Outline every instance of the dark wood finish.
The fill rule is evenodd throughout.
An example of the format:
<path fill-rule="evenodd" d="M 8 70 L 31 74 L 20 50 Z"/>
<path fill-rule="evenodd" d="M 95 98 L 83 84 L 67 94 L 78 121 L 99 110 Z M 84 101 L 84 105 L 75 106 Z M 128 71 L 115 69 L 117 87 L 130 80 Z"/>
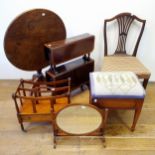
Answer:
<path fill-rule="evenodd" d="M 52 42 L 45 44 L 46 51 L 45 52 L 48 60 L 51 65 L 51 67 L 49 71 L 47 71 L 46 76 L 47 81 L 58 80 L 63 79 L 69 77 L 71 78 L 71 88 L 73 89 L 82 85 L 83 84 L 88 84 L 89 82 L 89 72 L 95 71 L 94 70 L 94 60 L 90 58 L 90 54 L 94 47 L 94 36 L 89 34 L 84 34 L 75 37 L 55 42 Z M 64 63 L 65 61 L 65 64 L 61 64 Z M 68 61 L 71 60 L 73 61 Z"/>
<path fill-rule="evenodd" d="M 65 79 L 63 80 L 56 81 L 50 82 L 35 82 L 25 80 L 21 80 L 19 86 L 18 86 L 16 91 L 12 96 L 15 103 L 16 110 L 17 112 L 17 116 L 22 130 L 25 131 L 24 127 L 23 122 L 53 122 L 53 119 L 55 119 L 55 114 L 65 106 L 70 103 L 70 79 Z"/>
<path fill-rule="evenodd" d="M 71 62 L 69 62 L 60 66 L 56 67 L 55 70 L 51 69 L 50 70 L 46 72 L 46 75 L 47 81 L 59 80 L 62 79 L 69 77 L 71 78 L 71 89 L 74 89 L 85 84 L 89 85 L 89 73 L 94 71 L 94 60 L 90 59 L 89 61 L 86 61 L 82 58 L 75 60 Z"/>
<path fill-rule="evenodd" d="M 135 129 L 136 124 L 138 119 L 140 115 L 141 110 L 143 105 L 144 99 L 140 99 L 128 98 L 125 99 L 121 98 L 123 99 L 113 98 L 115 99 L 109 98 L 101 98 L 95 99 L 91 97 L 90 98 L 90 103 L 104 110 L 105 112 L 104 119 L 105 117 L 104 127 L 106 126 L 106 122 L 108 117 L 108 112 L 109 110 L 126 109 L 130 109 L 135 110 L 135 113 L 133 121 L 131 128 L 131 131 L 134 131 Z"/>
<path fill-rule="evenodd" d="M 118 41 L 117 47 L 115 53 L 116 54 L 126 54 L 126 41 L 130 27 L 134 20 L 135 20 L 141 23 L 142 24 L 140 32 L 137 40 L 136 43 L 132 56 L 136 56 L 138 47 L 144 30 L 146 20 L 143 20 L 134 15 L 133 15 L 130 13 L 121 13 L 110 19 L 106 19 L 104 22 L 104 44 L 105 44 L 104 48 L 105 56 L 109 55 L 108 54 L 107 41 L 107 23 L 111 22 L 115 20 L 117 20 L 119 30 Z"/>
<path fill-rule="evenodd" d="M 61 40 L 66 38 L 66 32 L 64 24 L 60 17 L 53 12 L 45 9 L 35 9 L 23 13 L 16 18 L 9 26 L 6 32 L 4 40 L 4 47 L 6 55 L 9 61 L 14 65 L 19 68 L 24 70 L 31 71 L 37 70 L 39 74 L 41 70 L 41 69 L 45 67 L 49 64 L 45 57 L 44 48 L 44 44 L 50 41 L 54 41 Z M 39 76 L 41 75 L 40 73 Z"/>
<path fill-rule="evenodd" d="M 45 44 L 46 50 L 47 59 L 49 59 L 50 64 L 53 66 L 78 57 L 84 55 L 88 54 L 93 50 L 94 46 L 94 36 L 89 34 L 84 34 L 74 37 L 59 41 L 53 42 L 52 42 Z M 89 60 L 89 57 L 88 58 Z"/>
<path fill-rule="evenodd" d="M 105 56 L 109 56 L 107 37 L 107 25 L 112 22 L 116 21 L 118 25 L 118 35 L 117 42 L 118 40 L 117 46 L 115 52 L 113 56 L 129 56 L 126 51 L 126 40 L 128 36 L 128 33 L 134 23 L 134 21 L 137 21 L 142 24 L 141 25 L 140 32 L 136 41 L 134 49 L 132 52 L 131 56 L 136 57 L 139 44 L 145 27 L 146 20 L 141 19 L 136 16 L 131 14 L 132 13 L 122 13 L 112 17 L 114 18 L 106 19 L 104 22 L 104 54 Z M 145 72 L 144 70 L 144 74 L 140 73 L 136 73 L 139 78 L 142 79 L 143 79 L 143 86 L 146 90 L 147 84 L 148 82 L 151 74 L 149 73 L 148 72 L 147 68 Z M 116 66 L 113 68 L 110 69 L 113 71 L 117 71 Z M 142 63 L 138 61 L 137 61 L 137 63 Z M 105 65 L 108 66 L 109 66 L 109 64 Z M 127 69 L 129 72 L 128 66 Z M 133 71 L 133 72 L 135 71 L 131 70 L 129 71 Z M 136 68 L 137 66 L 133 67 Z M 119 70 L 120 72 L 120 69 Z"/>
<path fill-rule="evenodd" d="M 143 83 L 143 87 L 146 89 L 150 76 L 146 79 L 144 77 Z"/>

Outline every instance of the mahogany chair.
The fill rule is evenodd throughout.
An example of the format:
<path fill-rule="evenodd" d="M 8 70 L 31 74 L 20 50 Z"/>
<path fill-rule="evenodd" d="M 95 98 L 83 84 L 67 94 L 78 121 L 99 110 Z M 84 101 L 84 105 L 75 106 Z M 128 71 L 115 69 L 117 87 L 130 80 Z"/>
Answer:
<path fill-rule="evenodd" d="M 23 122 L 53 122 L 56 113 L 70 103 L 70 79 L 65 79 L 63 80 L 56 81 L 50 82 L 35 82 L 35 83 L 31 81 L 21 80 L 19 85 L 16 91 L 12 96 L 15 103 L 15 105 L 17 113 L 18 120 L 20 124 L 23 131 L 25 131 L 24 127 Z"/>
<path fill-rule="evenodd" d="M 137 57 L 136 57 L 139 44 L 144 30 L 145 24 L 146 21 L 141 19 L 136 16 L 131 14 L 132 13 L 121 13 L 112 18 L 104 20 L 104 59 L 102 67 L 102 71 L 131 71 L 135 73 L 141 79 L 143 79 L 143 85 L 145 89 L 146 87 L 150 77 L 150 72 L 140 61 Z M 126 49 L 129 47 L 129 42 L 133 44 L 131 45 L 130 43 L 130 51 Z M 118 46 L 111 45 L 114 47 L 109 47 L 111 46 L 109 45 L 114 43 Z M 111 33 L 115 31 L 115 34 Z M 117 31 L 115 30 L 113 29 L 117 29 Z M 111 38 L 111 39 L 108 38 L 112 37 Z"/>

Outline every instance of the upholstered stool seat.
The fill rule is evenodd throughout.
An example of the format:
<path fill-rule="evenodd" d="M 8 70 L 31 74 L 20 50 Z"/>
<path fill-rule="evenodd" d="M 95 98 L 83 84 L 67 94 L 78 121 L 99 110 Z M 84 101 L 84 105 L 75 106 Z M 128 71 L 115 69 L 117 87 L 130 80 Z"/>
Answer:
<path fill-rule="evenodd" d="M 133 122 L 131 129 L 133 131 L 135 128 L 135 126 L 141 111 L 145 95 L 145 91 L 138 79 L 138 77 L 132 72 L 92 72 L 94 73 L 90 73 L 90 85 L 91 91 L 90 95 L 91 103 L 105 110 L 105 124 L 107 118 L 109 109 L 133 109 L 135 110 L 135 114 Z"/>

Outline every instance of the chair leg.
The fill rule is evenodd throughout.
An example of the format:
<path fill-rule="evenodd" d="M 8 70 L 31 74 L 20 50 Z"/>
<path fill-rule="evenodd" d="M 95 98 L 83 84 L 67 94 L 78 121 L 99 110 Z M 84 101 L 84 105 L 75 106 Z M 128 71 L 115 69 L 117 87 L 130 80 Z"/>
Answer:
<path fill-rule="evenodd" d="M 149 79 L 144 79 L 143 81 L 143 85 L 144 89 L 146 89 Z"/>

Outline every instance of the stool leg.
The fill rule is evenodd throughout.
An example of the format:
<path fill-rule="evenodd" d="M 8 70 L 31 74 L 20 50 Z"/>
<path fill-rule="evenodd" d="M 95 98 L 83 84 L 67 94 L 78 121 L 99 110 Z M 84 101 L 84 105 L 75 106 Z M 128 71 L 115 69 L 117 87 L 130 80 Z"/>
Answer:
<path fill-rule="evenodd" d="M 138 120 L 139 116 L 140 115 L 143 103 L 143 101 L 136 101 L 137 103 L 136 104 L 134 118 L 133 123 L 131 129 L 131 131 L 134 131 L 135 129 L 136 124 Z"/>

